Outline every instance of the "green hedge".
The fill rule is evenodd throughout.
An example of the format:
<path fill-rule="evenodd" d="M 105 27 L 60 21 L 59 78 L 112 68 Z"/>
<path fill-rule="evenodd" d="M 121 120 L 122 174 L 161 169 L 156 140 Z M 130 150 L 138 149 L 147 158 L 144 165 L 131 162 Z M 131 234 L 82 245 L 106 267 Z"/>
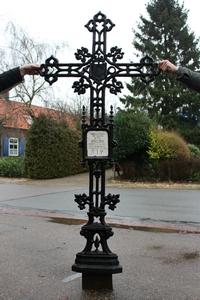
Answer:
<path fill-rule="evenodd" d="M 200 148 L 195 145 L 191 144 L 188 144 L 189 149 L 191 154 L 191 157 L 194 158 L 200 159 Z"/>
<path fill-rule="evenodd" d="M 187 142 L 187 143 L 196 145 L 196 146 L 200 147 L 200 127 L 198 126 L 192 127 L 188 124 L 186 124 L 186 125 L 176 129 L 180 132 L 180 135 L 184 137 L 184 138 Z"/>
<path fill-rule="evenodd" d="M 152 122 L 145 113 L 136 113 L 130 110 L 131 111 L 119 111 L 116 115 L 114 119 L 114 137 L 117 143 L 117 146 L 115 150 L 115 159 L 120 161 L 130 159 L 139 155 L 146 153 L 147 148 L 149 143 L 149 133 L 151 126 Z"/>
<path fill-rule="evenodd" d="M 9 177 L 25 177 L 25 173 L 24 158 L 14 157 L 3 157 L 5 158 L 0 158 L 0 176 Z"/>
<path fill-rule="evenodd" d="M 154 177 L 159 181 L 171 180 L 176 181 L 189 180 L 191 179 L 191 175 L 195 167 L 192 163 L 191 158 L 191 153 L 189 148 L 187 144 L 184 139 L 175 132 L 159 130 L 153 130 L 150 134 L 150 143 L 148 152 L 153 171 L 154 171 Z"/>
<path fill-rule="evenodd" d="M 74 174 L 84 171 L 80 163 L 80 150 L 78 144 L 80 137 L 79 133 L 67 127 L 66 124 L 59 123 L 48 117 L 42 115 L 35 119 L 27 135 L 26 154 L 25 162 L 26 172 L 29 178 L 33 178 L 42 179 L 63 177 Z"/>
<path fill-rule="evenodd" d="M 197 146 L 191 145 L 187 145 L 183 138 L 175 132 L 152 129 L 149 136 L 149 145 L 148 152 L 149 158 L 144 160 L 142 162 L 135 159 L 135 155 L 130 158 L 126 160 L 121 161 L 120 164 L 122 171 L 121 178 L 137 181 L 169 181 L 167 180 L 176 181 L 200 181 L 200 167 L 199 150 Z"/>

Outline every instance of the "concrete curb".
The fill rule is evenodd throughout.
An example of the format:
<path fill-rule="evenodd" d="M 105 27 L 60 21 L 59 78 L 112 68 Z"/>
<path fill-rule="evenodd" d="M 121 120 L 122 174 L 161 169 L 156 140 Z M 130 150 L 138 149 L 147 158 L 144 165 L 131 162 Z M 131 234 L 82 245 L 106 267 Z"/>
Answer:
<path fill-rule="evenodd" d="M 125 229 L 130 229 L 144 231 L 156 232 L 171 233 L 200 234 L 200 224 L 180 222 L 170 222 L 146 220 L 135 220 L 131 218 L 125 217 L 121 217 L 113 218 L 107 217 L 106 222 L 113 227 Z M 87 218 L 79 214 L 75 214 L 65 213 L 58 211 L 51 211 L 43 209 L 34 209 L 20 208 L 22 209 L 12 207 L 12 208 L 5 207 L 1 206 L 0 209 L 0 214 L 9 215 L 15 215 L 40 217 L 47 218 L 51 221 L 56 223 L 60 223 L 68 225 L 81 225 L 87 223 Z"/>

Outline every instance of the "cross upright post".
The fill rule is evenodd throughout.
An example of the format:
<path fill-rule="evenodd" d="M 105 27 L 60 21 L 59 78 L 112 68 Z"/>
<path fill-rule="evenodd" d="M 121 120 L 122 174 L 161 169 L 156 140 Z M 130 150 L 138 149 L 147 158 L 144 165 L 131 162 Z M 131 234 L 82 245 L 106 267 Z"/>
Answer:
<path fill-rule="evenodd" d="M 123 53 L 121 49 L 116 46 L 111 48 L 108 54 L 106 49 L 107 39 L 107 32 L 111 31 L 115 25 L 103 13 L 99 12 L 84 26 L 93 34 L 92 53 L 89 52 L 87 48 L 83 47 L 74 54 L 76 58 L 81 63 L 60 63 L 56 58 L 52 56 L 46 60 L 45 64 L 41 64 L 41 74 L 49 84 L 53 84 L 60 77 L 77 77 L 80 79 L 73 83 L 74 92 L 76 92 L 80 95 L 85 93 L 88 88 L 90 91 L 90 115 L 89 122 L 87 122 L 85 109 L 83 106 L 82 125 L 82 140 L 81 142 L 83 161 L 88 163 L 89 171 L 89 195 L 83 194 L 75 195 L 75 200 L 81 210 L 88 205 L 89 209 L 88 213 L 88 222 L 81 229 L 80 234 L 86 238 L 86 246 L 81 252 L 77 253 L 75 261 L 72 267 L 73 271 L 82 272 L 82 285 L 83 289 L 112 289 L 112 274 L 123 272 L 119 263 L 117 255 L 111 251 L 108 246 L 107 241 L 113 234 L 112 228 L 106 224 L 105 219 L 106 214 L 105 207 L 114 210 L 119 202 L 119 195 L 105 194 L 105 172 L 107 164 L 112 164 L 112 154 L 114 145 L 113 136 L 113 109 L 111 105 L 109 120 L 106 120 L 105 109 L 105 94 L 106 88 L 115 95 L 122 90 L 123 84 L 115 78 L 120 77 L 139 77 L 146 83 L 153 81 L 158 72 L 157 65 L 148 55 L 141 59 L 139 63 L 117 63 L 117 61 L 123 58 Z"/>

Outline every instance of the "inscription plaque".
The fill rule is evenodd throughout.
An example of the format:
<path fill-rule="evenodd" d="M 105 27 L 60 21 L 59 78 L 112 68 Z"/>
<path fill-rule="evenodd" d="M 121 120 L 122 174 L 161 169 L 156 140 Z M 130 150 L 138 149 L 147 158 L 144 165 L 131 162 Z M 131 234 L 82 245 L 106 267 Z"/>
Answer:
<path fill-rule="evenodd" d="M 109 153 L 108 140 L 108 132 L 104 130 L 91 130 L 87 132 L 87 157 L 89 158 L 98 157 L 96 158 L 108 157 Z"/>

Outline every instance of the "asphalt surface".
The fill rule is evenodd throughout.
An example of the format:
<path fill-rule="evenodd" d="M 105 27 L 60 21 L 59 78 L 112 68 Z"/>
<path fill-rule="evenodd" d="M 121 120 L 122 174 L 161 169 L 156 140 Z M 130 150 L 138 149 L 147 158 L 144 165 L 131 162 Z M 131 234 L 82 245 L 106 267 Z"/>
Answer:
<path fill-rule="evenodd" d="M 195 234 L 159 233 L 137 231 L 132 229 L 120 229 L 114 228 L 114 235 L 109 241 L 109 246 L 113 252 L 117 253 L 120 263 L 123 267 L 123 273 L 113 275 L 113 291 L 82 291 L 80 274 L 71 272 L 71 267 L 75 259 L 75 254 L 85 247 L 85 239 L 79 235 L 80 225 L 68 225 L 52 223 L 49 218 L 4 215 L 0 214 L 0 266 L 1 270 L 0 285 L 0 300 L 77 300 L 82 299 L 97 300 L 143 300 L 147 299 L 156 300 L 200 300 L 200 235 Z"/>
<path fill-rule="evenodd" d="M 200 191 L 196 190 L 185 190 L 151 189 L 131 189 L 107 188 L 105 192 L 113 194 L 120 194 L 120 202 L 114 211 L 107 209 L 108 216 L 119 217 L 128 217 L 137 220 L 141 219 L 160 220 L 174 222 L 179 222 L 198 223 L 200 220 Z M 84 187 L 76 187 L 63 190 L 47 189 L 41 190 L 36 190 L 35 186 L 29 186 L 28 194 L 21 196 L 17 194 L 18 185 L 12 185 L 12 190 L 9 191 L 10 186 L 4 186 L 0 189 L 8 190 L 11 195 L 6 194 L 4 190 L 0 197 L 0 206 L 40 209 L 52 211 L 68 212 L 69 213 L 86 215 L 87 208 L 84 210 L 80 211 L 74 200 L 74 195 L 84 193 L 88 194 L 88 189 Z M 20 185 L 19 192 L 22 191 L 25 186 Z"/>
<path fill-rule="evenodd" d="M 134 194 L 139 198 L 136 202 L 135 211 L 142 201 L 144 211 L 142 220 L 135 218 L 128 200 L 127 207 L 121 215 L 111 215 L 106 220 L 113 225 L 114 236 L 108 240 L 108 244 L 112 251 L 118 255 L 120 263 L 124 271 L 120 274 L 113 275 L 113 291 L 82 291 L 81 274 L 72 272 L 71 268 L 77 252 L 82 251 L 85 246 L 85 240 L 80 233 L 83 214 L 74 213 L 75 207 L 69 212 L 69 202 L 66 201 L 66 194 L 72 197 L 75 190 L 80 192 L 87 191 L 87 175 L 82 174 L 74 180 L 73 176 L 66 179 L 39 181 L 17 181 L 6 179 L 0 180 L 0 296 L 0 300 L 100 300 L 147 300 L 200 300 L 200 230 L 198 222 L 199 218 L 199 190 L 169 190 L 165 197 L 165 190 L 151 190 L 152 194 L 144 189 L 135 189 Z M 173 201 L 174 195 L 178 195 L 176 200 L 186 204 L 178 206 L 182 216 L 178 222 L 164 221 L 145 218 L 145 208 L 153 215 L 162 217 L 163 209 L 172 216 L 174 212 Z M 192 215 L 197 219 L 192 223 L 180 223 L 189 216 L 190 221 Z M 121 195 L 121 203 L 127 198 L 132 189 L 125 189 L 126 196 Z M 150 198 L 154 204 L 151 210 L 145 198 Z M 156 201 L 162 197 L 163 207 Z M 66 211 L 63 206 L 67 202 Z M 158 191 L 160 196 L 156 197 Z M 108 187 L 113 191 L 113 187 Z"/>
<path fill-rule="evenodd" d="M 200 231 L 200 189 L 172 188 L 159 188 L 155 189 L 118 187 L 114 186 L 108 181 L 106 185 L 106 194 L 120 194 L 120 202 L 115 210 L 113 211 L 106 208 L 107 216 L 107 221 L 114 223 L 139 226 L 147 226 L 174 227 L 184 231 L 195 232 Z M 87 219 L 87 208 L 84 210 L 80 210 L 74 200 L 74 195 L 84 193 L 88 194 L 88 174 L 79 174 L 81 175 L 71 176 L 66 178 L 49 180 L 39 180 L 17 181 L 5 179 L 0 179 L 0 212 L 21 213 L 32 215 L 38 214 L 49 215 L 49 213 L 68 218 L 78 218 Z M 108 169 L 107 174 L 108 179 L 113 175 L 112 171 Z"/>

